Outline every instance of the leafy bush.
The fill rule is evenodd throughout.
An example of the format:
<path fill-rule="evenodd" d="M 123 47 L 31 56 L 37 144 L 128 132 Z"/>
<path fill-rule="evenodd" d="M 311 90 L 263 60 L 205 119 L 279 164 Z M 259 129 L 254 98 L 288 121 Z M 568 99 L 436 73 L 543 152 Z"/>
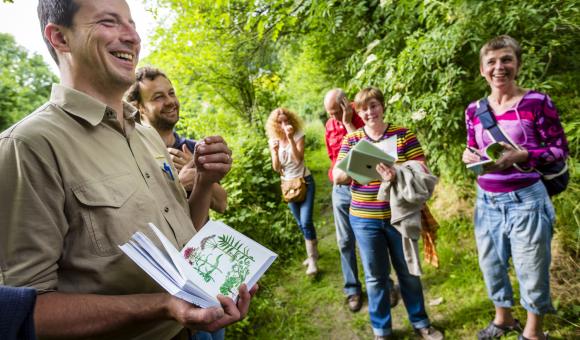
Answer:
<path fill-rule="evenodd" d="M 580 259 L 580 205 L 577 204 L 580 200 L 580 163 L 573 160 L 569 162 L 571 176 L 568 188 L 562 193 L 554 198 L 553 200 L 557 216 L 557 222 L 555 228 L 555 233 L 563 249 L 576 259 Z"/>
<path fill-rule="evenodd" d="M 57 82 L 57 78 L 51 71 L 40 55 L 36 54 L 31 54 L 24 48 L 16 43 L 12 35 L 4 33 L 0 33 L 0 91 L 3 95 L 3 99 L 0 105 L 0 132 L 26 115 L 30 113 L 47 100 L 50 94 L 52 83 Z"/>
<path fill-rule="evenodd" d="M 315 120 L 317 121 L 307 122 L 305 126 L 305 150 L 317 150 L 320 148 L 325 148 L 325 128 L 323 124 L 322 124 L 320 120 Z"/>

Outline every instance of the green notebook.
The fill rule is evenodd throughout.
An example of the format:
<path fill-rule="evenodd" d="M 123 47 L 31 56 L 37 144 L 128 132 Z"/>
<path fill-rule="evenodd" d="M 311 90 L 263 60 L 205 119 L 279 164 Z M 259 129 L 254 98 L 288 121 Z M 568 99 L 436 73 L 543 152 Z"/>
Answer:
<path fill-rule="evenodd" d="M 365 140 L 361 140 L 353 147 L 349 153 L 336 167 L 344 171 L 354 180 L 362 184 L 367 184 L 372 181 L 377 180 L 381 178 L 375 169 L 377 164 L 382 163 L 392 166 L 397 161 L 397 136 L 393 136 L 385 140 L 375 144 L 369 142 Z"/>
<path fill-rule="evenodd" d="M 489 168 L 491 166 L 495 164 L 496 160 L 500 158 L 504 149 L 499 143 L 495 143 L 490 144 L 484 149 L 483 156 L 481 156 L 481 160 L 477 162 L 467 164 L 466 167 L 473 172 L 478 176 L 484 174 Z"/>

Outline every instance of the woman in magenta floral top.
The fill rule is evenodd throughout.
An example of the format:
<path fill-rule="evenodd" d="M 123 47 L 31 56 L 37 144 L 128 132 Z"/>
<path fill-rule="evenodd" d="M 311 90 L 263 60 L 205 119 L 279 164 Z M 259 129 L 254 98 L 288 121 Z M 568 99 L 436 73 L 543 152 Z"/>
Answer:
<path fill-rule="evenodd" d="M 543 315 L 554 310 L 551 302 L 549 283 L 549 268 L 551 260 L 552 229 L 555 216 L 551 201 L 537 171 L 521 172 L 514 164 L 522 168 L 529 168 L 565 159 L 568 154 L 567 142 L 555 106 L 547 94 L 521 88 L 516 83 L 517 75 L 521 65 L 521 49 L 517 41 L 506 35 L 493 38 L 483 46 L 480 52 L 480 72 L 490 86 L 491 94 L 487 97 L 490 110 L 505 134 L 521 148 L 516 149 L 504 143 L 502 156 L 477 179 L 478 191 L 474 222 L 480 265 L 490 298 L 495 305 L 495 318 L 478 333 L 478 339 L 491 339 L 498 338 L 511 331 L 519 331 L 519 339 L 544 339 L 548 337 L 543 332 Z M 467 131 L 467 148 L 463 154 L 463 162 L 468 163 L 478 162 L 486 146 L 493 142 L 489 132 L 483 128 L 475 112 L 478 105 L 477 100 L 468 106 L 465 112 Z M 514 304 L 512 288 L 508 274 L 510 256 L 512 258 L 520 288 L 520 302 L 527 311 L 527 320 L 524 330 L 510 312 Z"/>

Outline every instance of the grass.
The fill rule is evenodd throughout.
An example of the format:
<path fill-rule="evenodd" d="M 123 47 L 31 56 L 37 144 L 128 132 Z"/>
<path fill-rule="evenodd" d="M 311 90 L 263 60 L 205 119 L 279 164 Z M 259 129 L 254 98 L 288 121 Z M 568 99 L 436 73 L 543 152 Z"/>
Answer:
<path fill-rule="evenodd" d="M 308 278 L 301 263 L 306 256 L 302 244 L 292 259 L 280 259 L 261 281 L 259 295 L 254 299 L 248 319 L 226 331 L 229 339 L 373 339 L 365 300 L 364 308 L 358 313 L 349 313 L 342 290 L 342 278 L 331 207 L 331 185 L 327 177 L 328 160 L 324 147 L 307 155 L 307 161 L 316 181 L 315 224 L 319 238 L 320 272 L 315 278 Z M 474 339 L 477 331 L 486 326 L 493 316 L 493 305 L 488 299 L 478 263 L 469 208 L 470 204 L 452 195 L 453 189 L 442 184 L 431 207 L 440 224 L 438 233 L 437 248 L 440 260 L 440 269 L 425 264 L 422 278 L 428 314 L 433 324 L 445 331 L 447 339 Z M 552 295 L 559 310 L 557 314 L 546 316 L 545 326 L 553 339 L 567 339 L 580 338 L 580 307 L 577 302 L 580 295 L 578 288 L 579 269 L 575 261 L 571 259 L 572 267 L 570 272 L 570 260 L 559 256 L 555 243 L 553 276 L 557 277 Z M 415 339 L 408 321 L 405 306 L 401 303 L 392 310 L 394 335 L 399 339 Z M 516 301 L 515 314 L 521 321 L 525 320 L 525 311 Z M 363 283 L 362 266 L 358 266 Z M 504 339 L 516 339 L 515 334 Z M 518 286 L 513 286 L 517 297 Z M 428 304 L 443 299 L 439 304 Z"/>

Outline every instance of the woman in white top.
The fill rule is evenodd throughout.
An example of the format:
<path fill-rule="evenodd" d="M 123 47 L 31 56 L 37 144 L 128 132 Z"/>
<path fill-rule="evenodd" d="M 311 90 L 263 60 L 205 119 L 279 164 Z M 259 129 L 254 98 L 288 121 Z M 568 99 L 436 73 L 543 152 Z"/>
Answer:
<path fill-rule="evenodd" d="M 288 203 L 289 207 L 305 238 L 306 246 L 308 257 L 303 263 L 307 268 L 306 273 L 309 275 L 314 275 L 318 272 L 317 263 L 318 256 L 316 232 L 313 224 L 312 217 L 315 189 L 315 184 L 313 178 L 304 162 L 304 148 L 305 142 L 304 133 L 302 130 L 302 123 L 296 114 L 284 108 L 276 108 L 270 115 L 266 124 L 266 132 L 269 139 L 269 146 L 271 154 L 273 170 L 281 174 L 282 179 L 288 179 L 304 177 L 307 188 L 307 192 L 305 200 L 301 202 L 292 202 Z"/>

